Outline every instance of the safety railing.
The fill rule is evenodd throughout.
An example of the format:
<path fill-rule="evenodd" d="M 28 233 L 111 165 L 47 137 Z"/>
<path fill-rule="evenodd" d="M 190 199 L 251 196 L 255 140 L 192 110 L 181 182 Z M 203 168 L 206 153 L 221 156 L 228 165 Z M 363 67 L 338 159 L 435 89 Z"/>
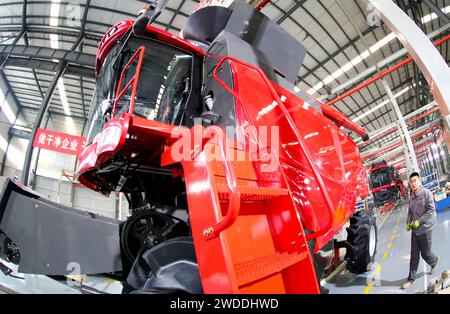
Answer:
<path fill-rule="evenodd" d="M 306 236 L 307 241 L 308 240 L 314 239 L 327 233 L 332 229 L 333 213 L 333 205 L 327 189 L 318 170 L 314 164 L 311 155 L 304 142 L 303 138 L 300 133 L 287 108 L 285 107 L 278 94 L 275 90 L 270 81 L 261 69 L 253 65 L 232 57 L 230 56 L 226 56 L 220 60 L 213 73 L 214 79 L 226 90 L 243 104 L 240 96 L 218 77 L 219 70 L 226 61 L 235 62 L 254 71 L 259 74 L 267 86 L 272 95 L 273 99 L 277 102 L 279 106 L 286 118 L 291 128 L 295 134 L 299 142 L 300 146 L 315 177 L 319 185 L 323 197 L 327 205 L 329 216 L 326 226 L 317 231 Z"/>
<path fill-rule="evenodd" d="M 119 83 L 117 87 L 113 110 L 113 117 L 117 116 L 116 115 L 118 101 L 123 97 L 130 87 L 133 85 L 130 102 L 129 108 L 129 112 L 133 114 L 135 101 L 137 91 L 141 68 L 145 51 L 145 46 L 140 46 L 130 59 L 123 69 L 120 78 Z M 128 83 L 125 86 L 121 91 L 121 89 L 123 82 L 124 78 L 129 67 L 135 62 L 138 57 L 138 61 L 135 73 Z"/>
<path fill-rule="evenodd" d="M 227 147 L 227 139 L 221 128 L 215 127 L 210 127 L 204 132 L 201 151 L 207 143 L 212 141 L 216 136 L 214 143 L 218 145 L 225 170 L 227 185 L 229 192 L 229 200 L 228 209 L 223 219 L 213 225 L 208 227 L 203 230 L 203 236 L 209 239 L 216 237 L 223 231 L 230 227 L 236 220 L 239 215 L 240 209 L 240 194 L 237 183 L 237 178 L 232 168 L 230 159 L 226 152 Z M 222 135 L 217 139 L 218 133 Z"/>

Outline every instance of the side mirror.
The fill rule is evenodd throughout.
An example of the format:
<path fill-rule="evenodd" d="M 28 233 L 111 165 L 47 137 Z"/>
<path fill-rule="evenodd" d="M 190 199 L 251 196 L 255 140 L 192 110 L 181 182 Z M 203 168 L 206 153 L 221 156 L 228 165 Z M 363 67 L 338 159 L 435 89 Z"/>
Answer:
<path fill-rule="evenodd" d="M 167 6 L 168 0 L 160 0 L 156 3 L 151 3 L 149 4 L 149 8 L 137 18 L 133 26 L 133 33 L 137 36 L 142 36 L 145 32 L 147 25 L 152 23 L 161 13 L 165 8 Z"/>
<path fill-rule="evenodd" d="M 208 126 L 217 124 L 220 120 L 222 116 L 222 115 L 218 113 L 213 111 L 214 103 L 215 102 L 214 95 L 212 91 L 209 91 L 207 95 L 203 97 L 203 101 L 206 107 L 206 111 L 202 112 L 201 116 L 203 125 L 207 125 Z"/>
<path fill-rule="evenodd" d="M 109 99 L 107 99 L 102 101 L 101 106 L 102 117 L 107 120 L 109 120 L 111 117 L 113 106 L 113 101 Z"/>
<path fill-rule="evenodd" d="M 203 125 L 208 126 L 212 125 L 216 125 L 220 120 L 222 116 L 222 115 L 212 111 L 204 111 L 201 115 Z"/>

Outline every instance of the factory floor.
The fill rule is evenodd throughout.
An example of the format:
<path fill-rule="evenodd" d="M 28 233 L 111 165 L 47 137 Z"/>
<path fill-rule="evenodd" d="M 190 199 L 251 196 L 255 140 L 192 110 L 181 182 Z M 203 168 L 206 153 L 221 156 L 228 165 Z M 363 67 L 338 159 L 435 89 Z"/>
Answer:
<path fill-rule="evenodd" d="M 421 259 L 418 270 L 417 280 L 406 290 L 400 288 L 406 280 L 409 272 L 410 248 L 411 234 L 405 230 L 405 225 L 408 207 L 408 203 L 402 203 L 393 210 L 380 227 L 378 231 L 378 242 L 375 262 L 367 273 L 359 275 L 353 274 L 345 270 L 326 282 L 325 286 L 329 291 L 330 294 L 409 294 L 420 293 L 426 290 L 429 285 L 433 280 L 441 275 L 443 271 L 450 269 L 450 248 L 449 244 L 450 236 L 450 210 L 437 214 L 437 222 L 433 230 L 432 251 L 440 257 L 439 265 L 435 273 L 431 275 L 429 273 L 430 267 Z"/>
<path fill-rule="evenodd" d="M 426 290 L 430 282 L 441 275 L 444 270 L 450 269 L 450 248 L 449 244 L 450 234 L 450 209 L 437 215 L 437 222 L 433 231 L 433 252 L 441 257 L 437 271 L 432 275 L 427 274 L 430 267 L 421 260 L 418 271 L 418 278 L 410 288 L 406 290 L 399 288 L 406 280 L 409 270 L 410 242 L 411 233 L 405 231 L 405 224 L 407 212 L 407 203 L 402 203 L 388 213 L 381 214 L 377 219 L 379 226 L 377 252 L 373 266 L 369 272 L 359 275 L 352 274 L 345 270 L 339 273 L 323 285 L 329 290 L 329 294 L 412 294 Z M 14 270 L 13 274 L 20 278 L 6 276 L 0 271 L 0 294 L 7 293 L 47 293 L 68 294 L 75 293 L 93 294 L 102 293 L 121 293 L 122 286 L 120 282 L 97 276 L 82 276 L 74 280 L 57 280 L 44 276 L 17 273 L 17 266 L 7 263 L 7 265 Z"/>

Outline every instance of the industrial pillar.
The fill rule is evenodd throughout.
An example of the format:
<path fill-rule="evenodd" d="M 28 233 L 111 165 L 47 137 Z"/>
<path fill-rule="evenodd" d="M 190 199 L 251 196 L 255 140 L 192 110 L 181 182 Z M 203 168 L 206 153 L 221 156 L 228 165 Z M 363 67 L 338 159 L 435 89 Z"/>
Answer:
<path fill-rule="evenodd" d="M 39 148 L 37 148 L 37 152 L 35 162 L 33 169 L 34 169 L 34 176 L 32 180 L 32 184 L 31 188 L 34 190 L 35 190 L 37 186 L 36 185 L 37 171 L 39 159 L 41 151 L 41 149 Z M 44 125 L 44 129 L 48 129 L 47 128 L 50 118 L 50 112 L 49 114 L 48 112 L 46 121 Z M 30 142 L 31 140 L 31 135 L 30 137 Z"/>
<path fill-rule="evenodd" d="M 55 89 L 57 85 L 58 81 L 63 75 L 67 67 L 67 61 L 62 60 L 59 67 L 57 72 L 53 78 L 48 88 L 44 98 L 41 106 L 37 114 L 36 120 L 33 127 L 25 156 L 23 169 L 22 172 L 21 183 L 27 186 L 29 177 L 30 167 L 32 158 L 33 148 L 33 143 L 37 130 L 40 126 L 47 110 Z"/>
<path fill-rule="evenodd" d="M 442 156 L 442 146 L 440 147 L 438 146 L 437 139 L 435 136 L 433 139 L 436 150 L 437 155 L 438 155 L 439 163 L 441 167 L 441 175 L 445 174 L 446 173 L 446 169 L 443 157 Z"/>
<path fill-rule="evenodd" d="M 450 82 L 450 70 L 447 64 L 438 51 L 433 45 L 429 39 L 406 13 L 401 10 L 392 0 L 362 0 L 367 4 L 372 6 L 374 12 L 397 37 L 412 57 L 424 76 L 431 88 L 431 92 L 439 107 L 445 121 L 445 125 L 444 138 L 448 148 L 450 148 L 450 90 L 447 83 Z"/>
<path fill-rule="evenodd" d="M 397 124 L 399 131 L 400 138 L 402 142 L 402 146 L 404 154 L 405 164 L 407 169 L 408 177 L 411 173 L 415 172 L 413 170 L 413 165 L 411 164 L 411 160 L 409 156 L 407 146 L 405 142 L 405 138 L 402 131 L 401 126 L 399 122 L 397 122 Z"/>
<path fill-rule="evenodd" d="M 439 166 L 434 149 L 433 150 L 433 145 L 430 145 L 431 157 L 432 161 L 432 165 L 433 165 L 435 169 L 434 173 L 435 172 L 439 178 L 441 177 L 441 173 L 439 167 Z"/>
<path fill-rule="evenodd" d="M 404 139 L 406 143 L 406 147 L 408 148 L 408 152 L 405 157 L 406 161 L 410 160 L 410 164 L 411 168 L 408 170 L 410 174 L 415 171 L 419 171 L 419 169 L 415 152 L 413 144 L 408 130 L 402 114 L 399 107 L 397 102 L 388 84 L 385 80 L 382 80 L 383 85 L 387 93 L 391 103 L 396 113 L 401 130 L 404 136 Z"/>

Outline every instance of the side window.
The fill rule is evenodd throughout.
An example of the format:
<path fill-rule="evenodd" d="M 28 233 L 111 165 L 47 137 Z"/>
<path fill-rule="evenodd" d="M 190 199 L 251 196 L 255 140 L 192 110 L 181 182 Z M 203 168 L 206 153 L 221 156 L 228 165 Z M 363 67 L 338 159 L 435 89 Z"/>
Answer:
<path fill-rule="evenodd" d="M 190 92 L 191 80 L 191 58 L 184 56 L 175 56 L 169 66 L 170 70 L 165 81 L 164 86 L 165 86 L 164 91 L 161 96 L 160 108 L 158 114 L 157 121 L 173 124 L 179 124 L 182 112 L 183 112 Z"/>
<path fill-rule="evenodd" d="M 152 40 L 138 38 L 134 38 L 128 43 L 127 51 L 122 59 L 121 68 L 125 66 L 138 48 L 143 45 L 146 49 L 141 67 L 133 114 L 140 117 L 170 124 L 179 124 L 187 101 L 191 90 L 191 83 L 193 56 L 177 48 Z M 130 87 L 123 97 L 118 103 L 118 107 L 116 111 L 119 114 L 129 111 L 132 88 Z M 122 88 L 132 79 L 136 72 L 138 62 L 136 60 L 127 70 L 124 76 Z"/>

